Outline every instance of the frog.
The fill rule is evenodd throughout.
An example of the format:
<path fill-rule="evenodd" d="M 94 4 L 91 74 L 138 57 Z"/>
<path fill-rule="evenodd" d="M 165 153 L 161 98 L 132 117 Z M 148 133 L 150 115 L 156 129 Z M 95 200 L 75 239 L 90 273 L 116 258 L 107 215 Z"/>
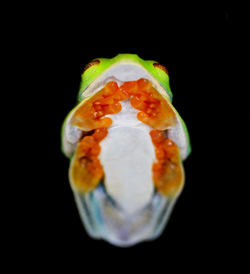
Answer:
<path fill-rule="evenodd" d="M 69 184 L 73 194 L 80 217 L 87 233 L 92 239 L 103 240 L 114 246 L 121 247 L 130 247 L 142 242 L 155 240 L 163 233 L 175 204 L 183 190 L 185 179 L 183 162 L 191 154 L 191 146 L 189 134 L 185 123 L 175 108 L 172 103 L 173 96 L 170 88 L 168 71 L 165 65 L 153 60 L 144 60 L 136 54 L 123 53 L 111 58 L 95 58 L 88 63 L 83 70 L 76 106 L 69 113 L 64 120 L 61 132 L 61 148 L 64 155 L 70 159 L 69 172 Z"/>

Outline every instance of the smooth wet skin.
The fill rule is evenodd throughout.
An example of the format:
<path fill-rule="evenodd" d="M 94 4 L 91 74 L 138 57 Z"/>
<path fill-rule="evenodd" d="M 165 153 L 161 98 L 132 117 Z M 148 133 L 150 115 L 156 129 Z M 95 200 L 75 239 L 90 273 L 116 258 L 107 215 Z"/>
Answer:
<path fill-rule="evenodd" d="M 166 67 L 153 60 L 144 60 L 134 54 L 120 54 L 112 58 L 97 58 L 86 65 L 83 71 L 78 98 L 78 104 L 67 116 L 62 128 L 62 150 L 65 155 L 70 158 L 69 179 L 79 213 L 87 233 L 95 239 L 103 239 L 116 246 L 123 247 L 129 247 L 143 241 L 153 240 L 161 234 L 169 218 L 171 212 L 183 188 L 185 179 L 183 163 L 191 151 L 190 142 L 186 126 L 184 122 L 172 104 L 172 95 L 169 84 L 169 76 Z"/>

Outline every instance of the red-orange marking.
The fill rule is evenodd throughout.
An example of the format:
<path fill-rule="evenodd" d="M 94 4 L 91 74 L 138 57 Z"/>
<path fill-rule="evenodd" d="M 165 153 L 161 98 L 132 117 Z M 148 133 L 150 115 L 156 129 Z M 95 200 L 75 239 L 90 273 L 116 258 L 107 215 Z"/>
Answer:
<path fill-rule="evenodd" d="M 174 196 L 181 188 L 183 184 L 184 175 L 181 160 L 179 155 L 179 151 L 177 145 L 173 141 L 169 139 L 164 136 L 162 131 L 158 130 L 151 130 L 150 134 L 152 141 L 155 147 L 155 152 L 157 160 L 153 165 L 152 169 L 153 173 L 153 178 L 155 186 L 160 193 L 164 195 L 170 196 Z"/>
<path fill-rule="evenodd" d="M 86 192 L 91 190 L 95 188 L 103 177 L 104 173 L 102 166 L 98 158 L 101 148 L 99 142 L 107 136 L 108 132 L 107 128 L 100 128 L 95 130 L 93 134 L 89 136 L 85 136 L 78 144 L 75 154 L 74 158 L 72 161 L 72 166 L 70 170 L 71 174 L 72 180 L 76 189 L 81 192 Z"/>
<path fill-rule="evenodd" d="M 164 66 L 158 63 L 154 63 L 153 66 L 156 67 L 160 68 L 162 70 L 167 74 L 169 74 L 167 68 Z"/>

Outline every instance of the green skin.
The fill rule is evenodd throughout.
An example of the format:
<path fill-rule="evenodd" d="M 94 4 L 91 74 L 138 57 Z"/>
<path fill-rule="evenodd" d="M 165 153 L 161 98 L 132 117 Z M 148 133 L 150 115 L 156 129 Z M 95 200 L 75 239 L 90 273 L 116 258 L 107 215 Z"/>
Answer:
<path fill-rule="evenodd" d="M 172 94 L 169 83 L 169 77 L 167 73 L 158 67 L 155 67 L 153 64 L 158 62 L 151 60 L 144 60 L 139 57 L 135 54 L 119 54 L 112 59 L 104 58 L 97 58 L 92 61 L 99 59 L 100 63 L 92 66 L 85 70 L 81 77 L 82 78 L 79 91 L 78 98 L 78 103 L 83 101 L 82 94 L 87 87 L 99 76 L 107 69 L 111 66 L 122 61 L 127 61 L 139 64 L 139 65 L 144 67 L 153 78 L 158 81 L 158 82 L 165 90 L 168 96 L 170 102 L 172 102 Z M 190 140 L 187 128 L 184 122 L 176 110 L 176 113 L 180 119 L 183 127 L 188 145 L 187 156 L 191 153 L 191 147 Z M 62 136 L 64 131 L 65 121 L 62 128 Z M 64 152 L 63 149 L 62 147 L 62 152 Z M 68 115 L 65 120 L 66 121 Z"/>

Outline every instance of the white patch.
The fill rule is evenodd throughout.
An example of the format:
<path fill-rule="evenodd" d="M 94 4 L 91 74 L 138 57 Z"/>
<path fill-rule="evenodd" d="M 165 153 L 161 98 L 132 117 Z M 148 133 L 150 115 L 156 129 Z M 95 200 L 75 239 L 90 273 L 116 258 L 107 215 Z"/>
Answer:
<path fill-rule="evenodd" d="M 152 197 L 154 189 L 152 174 L 152 165 L 155 159 L 155 154 L 154 149 L 149 132 L 151 128 L 137 120 L 136 115 L 133 108 L 131 107 L 132 112 L 128 111 L 129 105 L 129 102 L 123 102 L 123 108 L 121 112 L 112 116 L 113 124 L 108 130 L 108 134 L 100 144 L 101 146 L 101 151 L 99 158 L 104 169 L 105 175 L 104 183 L 107 193 L 128 213 L 133 213 L 147 205 Z"/>
<path fill-rule="evenodd" d="M 173 127 L 168 130 L 168 138 L 169 138 L 174 141 L 177 146 L 178 146 L 181 157 L 184 160 L 186 158 L 188 145 L 187 142 L 185 135 L 185 133 L 180 120 L 177 116 L 178 122 Z"/>
<path fill-rule="evenodd" d="M 82 134 L 82 131 L 78 128 L 73 126 L 71 127 L 67 127 L 65 132 L 66 136 L 67 139 L 69 143 L 73 144 L 77 142 L 80 138 Z"/>
<path fill-rule="evenodd" d="M 82 98 L 85 98 L 93 95 L 101 89 L 106 83 L 110 81 L 114 81 L 117 82 L 118 86 L 122 85 L 124 82 L 129 81 L 135 81 L 142 78 L 147 79 L 152 83 L 153 87 L 157 89 L 161 94 L 168 97 L 168 95 L 165 90 L 153 76 L 143 67 L 137 64 L 129 63 L 131 64 L 125 63 L 120 63 L 112 66 L 108 69 L 91 83 L 89 87 L 86 88 L 82 94 Z"/>
<path fill-rule="evenodd" d="M 141 78 L 145 78 L 149 80 L 151 80 L 152 77 L 145 71 L 140 66 L 132 64 L 122 64 L 115 66 L 111 67 L 103 77 L 104 78 L 113 77 L 117 79 L 121 82 L 132 81 L 133 81 L 137 80 Z"/>
<path fill-rule="evenodd" d="M 130 99 L 126 99 L 126 100 L 120 102 L 122 109 L 119 113 L 115 114 L 106 115 L 106 117 L 110 117 L 112 120 L 112 125 L 108 128 L 120 126 L 136 127 L 138 128 L 139 127 L 147 131 L 149 131 L 153 129 L 149 126 L 143 123 L 137 119 L 137 113 L 139 112 L 137 109 L 133 108 L 131 104 L 130 103 Z"/>

